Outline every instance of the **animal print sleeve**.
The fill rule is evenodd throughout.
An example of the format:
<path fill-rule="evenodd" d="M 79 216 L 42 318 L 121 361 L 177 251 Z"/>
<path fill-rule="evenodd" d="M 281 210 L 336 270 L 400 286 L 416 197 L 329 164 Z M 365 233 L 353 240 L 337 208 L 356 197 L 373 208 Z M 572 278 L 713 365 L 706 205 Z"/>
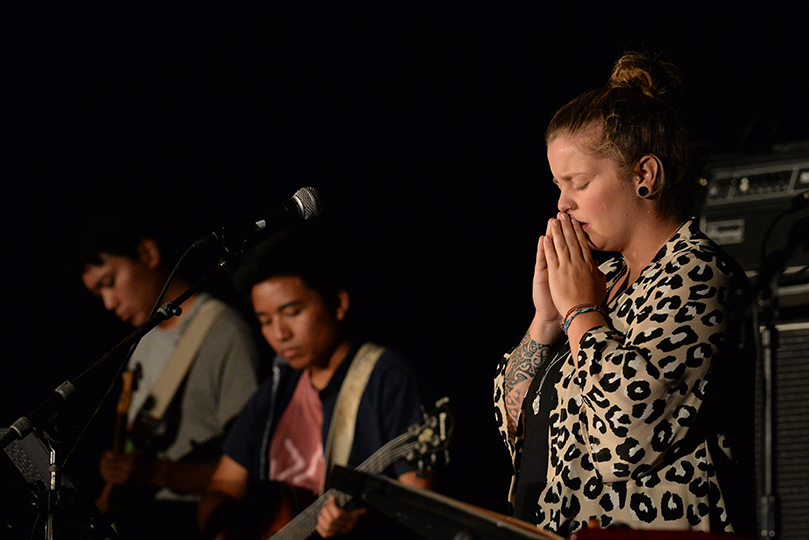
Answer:
<path fill-rule="evenodd" d="M 498 365 L 496 371 L 494 382 L 494 393 L 495 417 L 496 422 L 499 432 L 510 452 L 513 460 L 514 459 L 515 449 L 513 438 L 509 435 L 506 405 L 506 393 L 505 389 L 506 383 L 506 369 L 510 353 L 505 355 Z"/>
<path fill-rule="evenodd" d="M 623 295 L 609 316 L 611 328 L 597 327 L 585 334 L 580 342 L 579 369 L 573 381 L 581 391 L 580 422 L 594 462 L 605 481 L 617 481 L 640 476 L 656 465 L 676 442 L 684 438 L 699 412 L 708 388 L 706 377 L 713 358 L 724 335 L 727 313 L 730 276 L 712 254 L 693 250 L 676 253 L 648 267 L 629 291 Z"/>
<path fill-rule="evenodd" d="M 523 416 L 520 417 L 517 427 L 517 431 L 514 437 L 510 436 L 508 427 L 507 412 L 507 407 L 505 390 L 506 384 L 506 371 L 509 357 L 513 351 L 509 351 L 497 366 L 494 382 L 494 394 L 495 418 L 500 434 L 510 453 L 512 464 L 512 472 L 515 473 L 519 468 L 522 454 L 524 423 Z M 516 474 L 513 473 L 509 490 L 508 500 L 510 504 L 514 504 L 514 494 L 516 479 Z"/>

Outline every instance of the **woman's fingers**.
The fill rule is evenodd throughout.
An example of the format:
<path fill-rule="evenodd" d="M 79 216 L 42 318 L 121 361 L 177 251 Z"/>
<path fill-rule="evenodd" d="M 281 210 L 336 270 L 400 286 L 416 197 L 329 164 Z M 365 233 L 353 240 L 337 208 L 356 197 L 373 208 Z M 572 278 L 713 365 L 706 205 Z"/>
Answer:
<path fill-rule="evenodd" d="M 571 260 L 576 257 L 586 258 L 585 254 L 586 246 L 586 237 L 584 237 L 579 224 L 575 222 L 567 213 L 560 213 L 558 219 L 569 256 Z M 578 232 L 582 233 L 581 237 Z"/>
<path fill-rule="evenodd" d="M 556 262 L 555 257 L 555 253 L 552 253 L 548 250 L 549 246 L 553 250 L 553 232 L 554 230 L 553 219 L 549 219 L 546 228 L 546 234 L 542 237 L 540 237 L 540 241 L 538 247 L 538 260 L 540 256 L 540 250 L 542 253 L 543 261 L 546 271 L 550 261 Z"/>
<path fill-rule="evenodd" d="M 546 273 L 547 269 L 547 261 L 545 256 L 544 247 L 543 247 L 545 236 L 540 236 L 538 240 L 536 257 L 535 266 L 535 277 Z"/>
<path fill-rule="evenodd" d="M 571 224 L 583 257 L 587 263 L 593 263 L 594 261 L 589 245 L 589 241 L 579 222 L 572 218 L 571 219 Z"/>
<path fill-rule="evenodd" d="M 569 306 L 584 302 L 593 302 L 591 297 L 603 299 L 603 277 L 592 255 L 587 238 L 580 224 L 576 222 L 567 214 L 559 214 L 556 219 L 549 220 L 550 238 L 545 238 L 543 244 L 545 257 L 547 264 L 547 272 L 550 293 L 558 313 L 565 313 Z"/>
<path fill-rule="evenodd" d="M 558 267 L 559 263 L 558 257 L 556 251 L 555 242 L 552 236 L 546 236 L 541 239 L 541 247 L 544 257 L 545 268 L 547 272 L 549 272 Z"/>
<path fill-rule="evenodd" d="M 552 236 L 553 246 L 556 253 L 561 261 L 569 260 L 570 256 L 569 251 L 568 242 L 561 219 L 552 219 Z"/>

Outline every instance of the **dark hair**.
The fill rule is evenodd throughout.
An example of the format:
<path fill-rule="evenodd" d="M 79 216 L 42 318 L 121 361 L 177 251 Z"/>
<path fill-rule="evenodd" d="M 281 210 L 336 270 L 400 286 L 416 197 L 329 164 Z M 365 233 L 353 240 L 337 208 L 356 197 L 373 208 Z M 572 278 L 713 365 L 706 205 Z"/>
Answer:
<path fill-rule="evenodd" d="M 103 209 L 83 215 L 72 233 L 70 263 L 74 271 L 81 272 L 88 265 L 99 265 L 103 263 L 100 257 L 102 253 L 125 256 L 134 260 L 138 260 L 138 247 L 143 238 L 152 238 L 156 240 L 157 232 L 154 227 L 150 226 L 146 216 L 126 208 L 110 207 L 104 207 Z"/>
<path fill-rule="evenodd" d="M 608 83 L 604 87 L 584 93 L 558 110 L 550 122 L 545 135 L 547 145 L 560 135 L 579 137 L 586 150 L 598 155 L 612 158 L 627 176 L 643 156 L 652 154 L 658 158 L 664 173 L 659 175 L 652 197 L 657 199 L 662 214 L 686 218 L 691 210 L 692 198 L 696 192 L 696 179 L 686 175 L 689 165 L 689 138 L 687 124 L 683 112 L 684 88 L 680 72 L 676 66 L 644 53 L 627 52 L 617 61 Z"/>
<path fill-rule="evenodd" d="M 323 234 L 304 226 L 300 226 L 277 234 L 258 244 L 249 251 L 234 271 L 232 281 L 239 292 L 249 299 L 253 286 L 276 277 L 299 277 L 307 287 L 318 293 L 327 307 L 336 309 L 339 292 L 344 289 L 335 246 Z"/>
<path fill-rule="evenodd" d="M 100 255 L 104 253 L 128 257 L 135 261 L 139 260 L 139 246 L 144 239 L 151 239 L 158 245 L 161 255 L 161 266 L 168 268 L 174 264 L 190 243 L 186 237 L 185 223 L 191 221 L 176 211 L 168 211 L 155 204 L 149 203 L 138 204 L 98 203 L 91 211 L 82 211 L 73 218 L 74 224 L 66 233 L 66 241 L 62 253 L 68 271 L 80 276 L 87 266 L 103 264 Z M 186 263 L 183 273 L 191 269 Z"/>

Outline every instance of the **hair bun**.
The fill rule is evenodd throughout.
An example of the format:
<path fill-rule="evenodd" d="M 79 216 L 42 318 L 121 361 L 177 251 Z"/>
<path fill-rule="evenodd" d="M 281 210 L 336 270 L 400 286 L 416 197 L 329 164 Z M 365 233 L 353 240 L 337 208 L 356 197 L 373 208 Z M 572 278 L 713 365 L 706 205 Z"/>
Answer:
<path fill-rule="evenodd" d="M 615 87 L 630 87 L 638 90 L 648 97 L 658 99 L 678 100 L 683 97 L 684 87 L 679 69 L 673 64 L 661 61 L 656 57 L 652 57 L 647 54 L 635 52 L 627 52 L 617 61 L 610 77 L 608 86 Z"/>

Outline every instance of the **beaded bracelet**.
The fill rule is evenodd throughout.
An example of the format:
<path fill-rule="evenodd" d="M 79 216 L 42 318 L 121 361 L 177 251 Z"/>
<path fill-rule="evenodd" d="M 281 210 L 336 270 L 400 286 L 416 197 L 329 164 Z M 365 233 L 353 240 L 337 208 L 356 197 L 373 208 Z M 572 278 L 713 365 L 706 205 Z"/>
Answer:
<path fill-rule="evenodd" d="M 567 319 L 577 310 L 581 308 L 594 306 L 595 304 L 586 303 L 582 303 L 574 306 L 568 310 L 564 317 L 561 318 L 560 326 L 562 326 Z"/>
<path fill-rule="evenodd" d="M 602 309 L 598 305 L 592 304 L 582 304 L 572 307 L 566 315 L 561 325 L 562 331 L 566 334 L 571 323 L 576 316 L 583 313 L 594 311 L 601 314 L 606 320 L 606 315 Z"/>

